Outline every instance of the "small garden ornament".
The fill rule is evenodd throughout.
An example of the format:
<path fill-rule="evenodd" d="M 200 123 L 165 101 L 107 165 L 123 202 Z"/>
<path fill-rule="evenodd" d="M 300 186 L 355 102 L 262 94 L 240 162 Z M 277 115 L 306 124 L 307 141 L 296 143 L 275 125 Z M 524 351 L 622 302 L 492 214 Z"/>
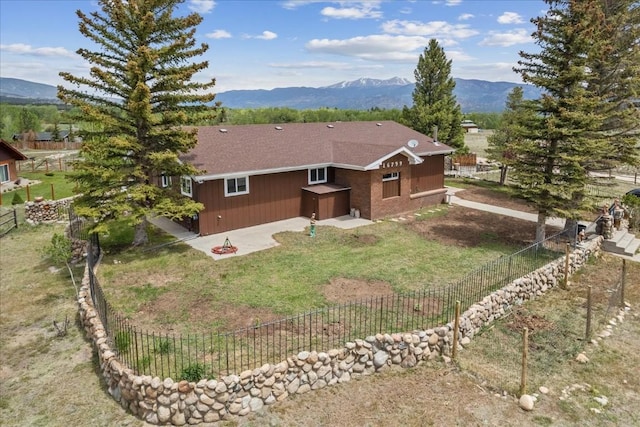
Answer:
<path fill-rule="evenodd" d="M 315 237 L 316 235 L 316 216 L 315 212 L 313 212 L 310 221 L 310 237 Z"/>

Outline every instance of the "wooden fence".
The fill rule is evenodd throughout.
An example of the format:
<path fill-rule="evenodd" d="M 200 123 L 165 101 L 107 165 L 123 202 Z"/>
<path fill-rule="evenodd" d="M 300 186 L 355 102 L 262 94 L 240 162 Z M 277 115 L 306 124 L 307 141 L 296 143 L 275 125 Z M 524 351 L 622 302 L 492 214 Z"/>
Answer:
<path fill-rule="evenodd" d="M 17 228 L 18 225 L 16 209 L 15 208 L 9 211 L 4 212 L 0 209 L 0 237 L 2 237 L 12 230 L 12 229 Z"/>

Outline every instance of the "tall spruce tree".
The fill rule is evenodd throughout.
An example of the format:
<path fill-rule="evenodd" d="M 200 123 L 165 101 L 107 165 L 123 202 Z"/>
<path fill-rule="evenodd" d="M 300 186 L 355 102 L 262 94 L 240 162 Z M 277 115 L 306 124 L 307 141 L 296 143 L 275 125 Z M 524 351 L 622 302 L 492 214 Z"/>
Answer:
<path fill-rule="evenodd" d="M 587 164 L 590 170 L 609 169 L 624 165 L 638 166 L 640 158 L 640 4 L 635 0 L 600 0 L 598 5 L 601 6 L 603 19 L 599 21 L 599 35 L 598 40 L 600 48 L 594 51 L 590 66 L 591 76 L 588 89 L 596 94 L 602 101 L 598 108 L 605 118 L 600 129 L 608 146 L 602 158 Z"/>
<path fill-rule="evenodd" d="M 409 109 L 406 105 L 403 109 L 400 121 L 415 130 L 430 136 L 437 126 L 438 139 L 454 148 L 459 152 L 464 152 L 466 148 L 464 144 L 464 131 L 461 126 L 462 118 L 462 112 L 453 92 L 456 83 L 451 76 L 451 60 L 447 60 L 446 54 L 435 39 L 431 39 L 428 45 L 420 56 L 414 74 L 416 84 L 412 94 L 413 104 Z"/>
<path fill-rule="evenodd" d="M 545 240 L 545 220 L 550 216 L 575 219 L 586 205 L 586 185 L 590 179 L 585 163 L 591 158 L 602 158 L 606 145 L 598 132 L 604 121 L 604 117 L 597 108 L 602 99 L 587 88 L 591 79 L 589 68 L 594 51 L 600 47 L 598 41 L 598 23 L 602 18 L 599 8 L 592 7 L 600 0 L 544 0 L 550 6 L 545 15 L 531 20 L 538 27 L 533 36 L 542 50 L 538 53 L 520 52 L 521 59 L 514 70 L 522 75 L 523 81 L 542 88 L 544 92 L 540 98 L 531 104 L 535 113 L 535 120 L 529 121 L 523 128 L 523 142 L 514 146 L 514 169 L 512 173 L 519 194 L 538 209 L 538 218 L 535 241 Z"/>
<path fill-rule="evenodd" d="M 77 213 L 96 220 L 95 231 L 105 230 L 108 220 L 123 219 L 135 228 L 134 245 L 147 243 L 147 216 L 153 213 L 174 219 L 195 215 L 203 206 L 169 188 L 162 188 L 156 183 L 162 174 L 179 177 L 197 172 L 192 166 L 178 162 L 178 154 L 186 152 L 196 145 L 196 129 L 187 130 L 182 126 L 215 118 L 215 107 L 206 106 L 216 97 L 211 91 L 216 79 L 203 83 L 191 81 L 195 74 L 207 68 L 208 63 L 196 59 L 208 49 L 207 44 L 195 45 L 196 28 L 203 18 L 195 13 L 177 17 L 177 8 L 185 0 L 99 0 L 100 10 L 87 15 L 78 9 L 79 30 L 97 49 L 81 48 L 76 52 L 92 65 L 88 77 L 80 77 L 64 72 L 59 75 L 73 87 L 58 86 L 58 98 L 81 110 L 81 120 L 97 126 L 87 126 L 94 130 L 83 134 L 84 141 L 81 153 L 82 160 L 76 163 L 72 178 L 77 184 L 82 196 L 73 203 Z"/>

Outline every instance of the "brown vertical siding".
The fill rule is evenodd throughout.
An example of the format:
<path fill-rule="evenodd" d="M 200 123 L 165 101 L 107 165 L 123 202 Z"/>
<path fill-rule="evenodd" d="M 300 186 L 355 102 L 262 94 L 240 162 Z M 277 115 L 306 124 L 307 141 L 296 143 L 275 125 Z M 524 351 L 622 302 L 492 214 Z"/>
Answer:
<path fill-rule="evenodd" d="M 444 187 L 444 155 L 438 155 L 436 156 L 431 156 L 423 157 L 424 162 L 418 165 L 412 166 L 411 193 L 419 193 L 432 190 L 439 189 Z"/>
<path fill-rule="evenodd" d="M 199 227 L 201 235 L 214 234 L 236 229 L 300 216 L 301 206 L 302 187 L 308 184 L 307 170 L 299 171 L 266 175 L 249 176 L 249 194 L 225 197 L 224 192 L 224 179 L 209 181 L 199 184 L 194 184 L 195 197 L 207 207 L 199 214 Z"/>
<path fill-rule="evenodd" d="M 229 197 L 224 197 L 224 180 L 207 181 L 201 184 L 194 183 L 194 197 L 208 207 L 199 214 L 199 230 L 202 235 L 214 234 L 245 227 L 301 216 L 309 216 L 308 210 L 316 210 L 320 219 L 338 216 L 349 212 L 351 208 L 359 209 L 362 217 L 375 220 L 408 212 L 444 202 L 444 155 L 426 157 L 421 165 L 411 165 L 405 156 L 399 155 L 386 161 L 380 169 L 369 171 L 359 171 L 343 169 L 329 168 L 328 174 L 329 182 L 349 187 L 351 191 L 319 195 L 301 190 L 308 185 L 307 170 L 249 177 L 249 194 Z M 392 172 L 399 172 L 400 196 L 384 198 L 382 176 Z"/>

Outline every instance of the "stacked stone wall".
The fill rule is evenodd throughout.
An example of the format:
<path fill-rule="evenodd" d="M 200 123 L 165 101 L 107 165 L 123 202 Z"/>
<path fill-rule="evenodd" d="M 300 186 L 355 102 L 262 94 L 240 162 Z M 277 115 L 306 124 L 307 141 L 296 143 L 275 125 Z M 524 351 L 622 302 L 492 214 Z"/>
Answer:
<path fill-rule="evenodd" d="M 72 197 L 58 200 L 44 200 L 39 198 L 35 201 L 25 202 L 25 219 L 28 223 L 33 224 L 45 223 L 58 221 L 64 218 L 68 209 L 72 202 L 73 198 Z"/>
<path fill-rule="evenodd" d="M 258 368 L 216 379 L 204 379 L 198 382 L 176 381 L 172 379 L 138 375 L 119 361 L 109 342 L 103 326 L 91 301 L 89 286 L 89 270 L 86 269 L 78 299 L 80 315 L 86 332 L 97 349 L 102 373 L 110 394 L 125 408 L 148 423 L 162 425 L 169 424 L 178 425 L 208 423 L 242 416 L 282 400 L 293 394 L 299 394 L 334 385 L 396 366 L 410 368 L 423 361 L 448 359 L 453 347 L 453 325 L 449 324 L 429 330 L 390 334 L 378 334 L 346 343 L 344 347 L 323 352 L 303 351 L 276 364 L 266 364 Z M 557 285 L 564 276 L 564 256 L 515 281 L 486 297 L 463 313 L 460 320 L 460 350 L 464 347 L 479 330 L 503 315 L 510 306 L 538 296 Z M 589 257 L 599 250 L 602 238 L 596 237 L 575 250 L 570 256 L 569 268 L 571 273 L 579 269 Z"/>

